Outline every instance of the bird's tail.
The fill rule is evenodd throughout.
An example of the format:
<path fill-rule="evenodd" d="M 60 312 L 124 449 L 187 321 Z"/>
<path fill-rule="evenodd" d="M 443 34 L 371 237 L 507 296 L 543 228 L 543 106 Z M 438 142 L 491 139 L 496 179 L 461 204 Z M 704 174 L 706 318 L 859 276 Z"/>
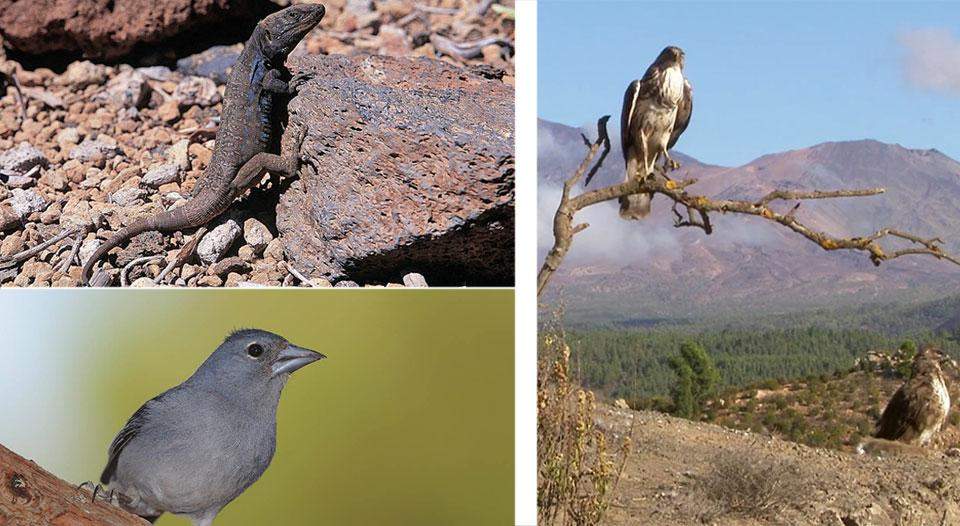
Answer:
<path fill-rule="evenodd" d="M 639 220 L 645 218 L 651 211 L 652 194 L 646 193 L 642 194 L 635 194 L 624 196 L 620 198 L 620 217 L 624 219 L 633 220 Z"/>
<path fill-rule="evenodd" d="M 651 208 L 652 194 L 646 193 L 623 196 L 619 199 L 620 207 L 620 217 L 624 219 L 633 220 L 639 220 L 649 215 Z M 625 181 L 629 181 L 637 177 L 638 159 L 634 156 L 630 156 L 627 161 L 626 168 Z"/>

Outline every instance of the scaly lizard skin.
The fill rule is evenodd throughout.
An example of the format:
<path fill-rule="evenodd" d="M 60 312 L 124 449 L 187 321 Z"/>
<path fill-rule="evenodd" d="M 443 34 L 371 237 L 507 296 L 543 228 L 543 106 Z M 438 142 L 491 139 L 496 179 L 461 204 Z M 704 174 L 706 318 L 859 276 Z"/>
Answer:
<path fill-rule="evenodd" d="M 226 86 L 220 129 L 217 134 L 214 153 L 190 200 L 182 206 L 139 221 L 119 230 L 86 261 L 82 274 L 83 285 L 88 284 L 94 265 L 113 248 L 141 233 L 151 231 L 176 231 L 205 225 L 227 210 L 233 201 L 261 179 L 265 172 L 289 176 L 294 174 L 298 168 L 299 143 L 303 136 L 280 155 L 267 153 L 278 125 L 273 120 L 272 112 L 276 96 L 289 92 L 284 62 L 288 55 L 304 36 L 318 24 L 325 14 L 325 7 L 319 4 L 304 4 L 289 7 L 267 17 L 258 24 L 233 68 Z"/>

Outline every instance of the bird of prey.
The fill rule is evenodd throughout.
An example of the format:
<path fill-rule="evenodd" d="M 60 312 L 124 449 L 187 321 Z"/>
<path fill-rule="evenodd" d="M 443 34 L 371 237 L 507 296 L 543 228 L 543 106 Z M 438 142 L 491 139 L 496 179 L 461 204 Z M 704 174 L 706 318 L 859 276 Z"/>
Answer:
<path fill-rule="evenodd" d="M 121 507 L 152 522 L 165 512 L 186 516 L 197 526 L 209 526 L 221 509 L 236 498 L 260 477 L 271 462 L 275 450 L 277 409 L 282 389 L 293 372 L 326 356 L 292 345 L 282 337 L 265 331 L 249 329 L 232 333 L 187 380 L 147 402 L 135 412 L 110 445 L 107 463 L 100 480 L 110 488 L 111 501 L 115 497 Z"/>
<path fill-rule="evenodd" d="M 950 397 L 939 362 L 948 359 L 940 350 L 930 347 L 925 347 L 917 353 L 912 363 L 911 375 L 896 392 L 888 403 L 878 422 L 875 437 L 888 440 L 894 440 L 915 445 L 927 445 L 942 426 L 950 409 Z"/>
<path fill-rule="evenodd" d="M 621 118 L 621 143 L 626 166 L 625 181 L 647 178 L 653 171 L 657 160 L 662 157 L 667 167 L 674 170 L 680 165 L 667 154 L 688 126 L 692 112 L 692 87 L 682 74 L 686 55 L 679 47 L 669 46 L 664 49 L 646 71 L 642 79 L 632 81 L 624 96 Z M 645 193 L 620 197 L 620 216 L 626 219 L 640 219 L 649 214 L 652 194 Z"/>

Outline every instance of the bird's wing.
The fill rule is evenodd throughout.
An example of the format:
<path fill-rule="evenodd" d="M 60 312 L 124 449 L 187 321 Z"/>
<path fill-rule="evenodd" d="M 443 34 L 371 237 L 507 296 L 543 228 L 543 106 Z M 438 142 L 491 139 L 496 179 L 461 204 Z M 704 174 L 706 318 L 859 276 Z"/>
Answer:
<path fill-rule="evenodd" d="M 623 96 L 623 109 L 620 113 L 620 144 L 623 149 L 623 158 L 626 159 L 628 147 L 636 143 L 632 131 L 635 126 L 634 119 L 643 118 L 642 114 L 637 114 L 637 102 L 644 100 L 649 100 L 660 95 L 660 86 L 663 82 L 663 70 L 651 65 L 647 70 L 642 79 L 631 82 Z"/>
<path fill-rule="evenodd" d="M 934 387 L 929 381 L 925 381 L 916 388 L 914 393 L 915 399 L 911 405 L 911 420 L 916 423 L 916 431 L 920 431 L 936 427 L 939 422 L 940 412 L 938 395 L 934 392 Z"/>
<path fill-rule="evenodd" d="M 895 393 L 888 403 L 881 416 L 877 424 L 877 431 L 874 437 L 890 440 L 897 440 L 902 436 L 907 428 L 908 415 L 910 411 L 909 402 L 904 391 L 904 386 L 901 386 Z"/>
<path fill-rule="evenodd" d="M 146 422 L 149 406 L 162 398 L 164 394 L 161 394 L 142 405 L 130 418 L 111 443 L 108 450 L 108 460 L 99 480 L 103 484 L 109 484 L 115 474 L 120 454 L 126 445 L 135 437 Z"/>
<path fill-rule="evenodd" d="M 634 80 L 629 85 L 624 95 L 623 106 L 621 116 L 621 139 L 622 153 L 627 160 L 629 146 L 632 145 L 630 126 L 639 90 L 640 80 Z"/>
<path fill-rule="evenodd" d="M 693 107 L 692 88 L 689 82 L 685 79 L 683 93 L 678 105 L 676 118 L 674 124 L 667 146 L 667 150 L 672 149 L 675 144 L 687 127 L 690 121 Z"/>

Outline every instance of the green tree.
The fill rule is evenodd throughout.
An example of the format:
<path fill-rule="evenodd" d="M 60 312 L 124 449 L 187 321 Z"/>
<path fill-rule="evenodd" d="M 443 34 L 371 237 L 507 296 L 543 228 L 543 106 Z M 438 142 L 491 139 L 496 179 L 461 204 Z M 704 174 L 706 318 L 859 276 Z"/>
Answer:
<path fill-rule="evenodd" d="M 670 368 L 677 374 L 677 381 L 672 391 L 673 407 L 673 413 L 678 416 L 691 419 L 696 416 L 694 389 L 694 371 L 686 361 L 680 356 L 673 356 L 669 362 Z"/>
<path fill-rule="evenodd" d="M 899 349 L 902 353 L 903 361 L 897 366 L 897 370 L 902 377 L 909 378 L 912 374 L 912 361 L 917 351 L 917 346 L 915 342 L 911 340 L 904 340 L 899 347 Z"/>
<path fill-rule="evenodd" d="M 698 418 L 703 412 L 707 401 L 715 395 L 720 382 L 720 375 L 712 360 L 703 347 L 696 343 L 687 341 L 681 344 L 679 356 L 672 357 L 669 362 L 669 366 L 677 376 L 677 382 L 674 387 L 672 393 L 675 415 L 692 419 Z"/>
<path fill-rule="evenodd" d="M 716 395 L 717 389 L 720 382 L 720 375 L 712 360 L 702 345 L 689 341 L 681 344 L 680 351 L 682 359 L 688 363 L 693 373 L 693 394 L 698 414 L 702 410 L 709 399 Z"/>

